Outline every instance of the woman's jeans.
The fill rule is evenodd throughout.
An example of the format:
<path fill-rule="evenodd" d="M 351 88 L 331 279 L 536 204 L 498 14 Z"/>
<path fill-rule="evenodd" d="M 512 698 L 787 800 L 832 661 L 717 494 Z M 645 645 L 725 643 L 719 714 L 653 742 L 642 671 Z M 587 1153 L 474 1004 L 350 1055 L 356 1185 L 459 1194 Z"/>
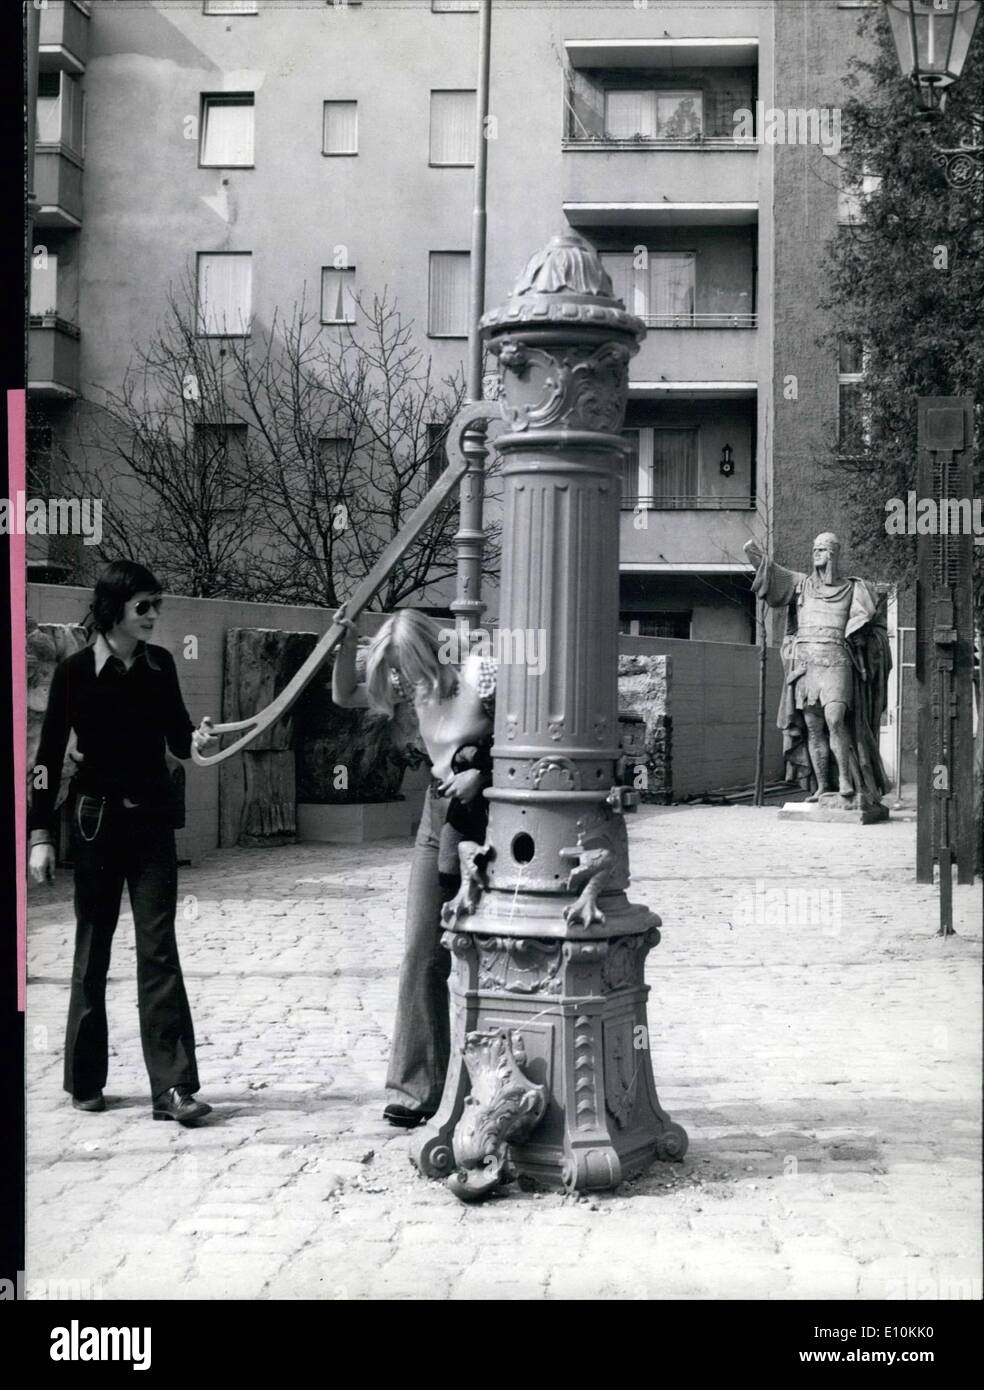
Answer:
<path fill-rule="evenodd" d="M 105 1087 L 108 1067 L 108 1038 L 105 997 L 112 941 L 120 910 L 123 886 L 127 886 L 134 918 L 140 1032 L 152 1097 L 178 1084 L 198 1090 L 193 1024 L 181 970 L 175 932 L 177 873 L 174 833 L 163 815 L 110 803 L 99 812 L 99 801 L 80 796 L 73 807 L 72 826 L 75 891 L 76 937 L 64 1060 L 64 1088 L 77 1097 L 88 1098 Z"/>
<path fill-rule="evenodd" d="M 450 1055 L 450 1015 L 447 983 L 450 970 L 450 953 L 440 944 L 442 903 L 455 895 L 461 882 L 456 848 L 463 837 L 445 823 L 449 799 L 435 797 L 429 789 L 425 796 L 409 882 L 405 951 L 400 973 L 396 1019 L 386 1084 L 390 1100 L 414 1110 L 436 1111 L 440 1102 Z"/>

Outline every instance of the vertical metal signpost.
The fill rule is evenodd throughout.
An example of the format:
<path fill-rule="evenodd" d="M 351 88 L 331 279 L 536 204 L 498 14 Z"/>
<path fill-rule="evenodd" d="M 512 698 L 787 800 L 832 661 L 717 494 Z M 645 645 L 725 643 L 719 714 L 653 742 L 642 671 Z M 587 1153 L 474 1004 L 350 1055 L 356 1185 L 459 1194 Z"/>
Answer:
<path fill-rule="evenodd" d="M 682 1158 L 688 1137 L 659 1106 L 650 1062 L 644 963 L 659 938 L 659 917 L 628 900 L 628 846 L 624 816 L 639 794 L 616 784 L 620 753 L 617 703 L 619 502 L 628 365 L 645 327 L 618 302 L 596 251 L 579 236 L 568 233 L 532 258 L 508 300 L 482 320 L 490 351 L 498 358 L 504 431 L 495 441 L 504 471 L 501 627 L 537 641 L 536 665 L 515 657 L 499 666 L 488 843 L 461 845 L 463 889 L 444 909 L 445 944 L 452 953 L 453 1056 L 440 1110 L 412 1140 L 412 1158 L 427 1176 L 444 1177 L 463 1200 L 479 1198 L 516 1172 L 572 1191 L 609 1188 L 659 1158 Z"/>
<path fill-rule="evenodd" d="M 479 38 L 474 200 L 470 265 L 469 342 L 467 372 L 467 393 L 469 402 L 480 402 L 482 398 L 483 343 L 479 324 L 484 308 L 487 224 L 486 199 L 488 145 L 487 121 L 489 109 L 491 20 L 491 0 L 482 0 L 479 18 L 480 34 Z M 450 606 L 456 616 L 458 632 L 464 638 L 481 618 L 485 605 L 481 596 L 484 535 L 483 524 L 486 421 L 478 421 L 463 435 L 462 448 L 469 465 L 460 487 L 459 528 L 455 536 L 457 559 L 456 597 Z"/>
<path fill-rule="evenodd" d="M 930 501 L 926 534 L 917 534 L 917 604 L 918 778 L 917 881 L 931 883 L 935 861 L 940 865 L 940 935 L 952 935 L 952 864 L 956 862 L 959 883 L 972 883 L 974 869 L 972 690 L 973 659 L 972 528 L 962 512 L 970 510 L 973 488 L 971 453 L 974 426 L 972 397 L 922 397 L 918 403 L 918 495 L 921 503 Z"/>

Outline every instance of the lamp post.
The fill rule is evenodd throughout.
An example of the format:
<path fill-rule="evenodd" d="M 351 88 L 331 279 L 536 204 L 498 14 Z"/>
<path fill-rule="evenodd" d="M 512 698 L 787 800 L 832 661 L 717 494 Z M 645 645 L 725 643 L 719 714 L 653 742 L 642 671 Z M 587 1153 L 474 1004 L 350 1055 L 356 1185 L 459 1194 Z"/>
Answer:
<path fill-rule="evenodd" d="M 468 402 L 481 403 L 483 395 L 482 369 L 483 351 L 480 321 L 484 308 L 486 266 L 488 133 L 491 36 L 491 0 L 480 0 L 474 194 L 470 270 L 468 362 L 466 385 Z M 483 520 L 487 421 L 478 418 L 465 434 L 461 445 L 469 464 L 459 491 L 459 528 L 454 537 L 457 561 L 455 598 L 451 604 L 459 634 L 466 638 L 484 614 L 485 605 L 481 595 L 485 535 Z"/>
<path fill-rule="evenodd" d="M 914 86 L 920 111 L 925 118 L 938 119 L 944 111 L 949 90 L 961 77 L 980 16 L 981 0 L 883 0 L 902 74 Z M 955 147 L 935 147 L 937 161 L 943 169 L 949 185 L 959 191 L 980 185 L 984 176 L 984 116 L 975 112 L 970 116 L 970 127 Z"/>
<path fill-rule="evenodd" d="M 499 661 L 488 843 L 461 845 L 462 889 L 444 909 L 444 945 L 452 952 L 452 1059 L 439 1111 L 410 1144 L 413 1160 L 426 1176 L 445 1177 L 462 1200 L 479 1199 L 515 1171 L 572 1191 L 613 1187 L 657 1158 L 682 1158 L 687 1135 L 659 1106 L 651 1068 L 643 970 L 647 953 L 659 940 L 659 917 L 626 898 L 630 870 L 624 816 L 639 796 L 616 782 L 620 755 L 617 702 L 619 497 L 628 365 L 645 328 L 616 298 L 597 252 L 583 238 L 567 232 L 531 259 L 507 302 L 484 315 L 483 334 L 498 363 L 504 431 L 496 440 L 504 487 L 500 629 L 525 637 L 525 649 Z"/>

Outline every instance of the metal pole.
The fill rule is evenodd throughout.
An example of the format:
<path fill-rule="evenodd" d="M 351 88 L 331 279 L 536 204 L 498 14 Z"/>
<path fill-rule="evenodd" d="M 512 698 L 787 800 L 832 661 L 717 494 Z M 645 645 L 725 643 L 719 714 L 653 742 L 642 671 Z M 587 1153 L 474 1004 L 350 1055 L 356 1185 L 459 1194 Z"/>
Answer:
<path fill-rule="evenodd" d="M 491 0 L 482 0 L 479 18 L 479 38 L 474 196 L 470 266 L 469 339 L 466 385 L 469 402 L 482 400 L 482 371 L 484 348 L 478 324 L 484 311 L 486 263 L 487 220 L 486 200 L 488 144 L 487 131 L 490 78 Z M 481 594 L 482 565 L 484 546 L 483 515 L 486 423 L 479 422 L 463 436 L 462 449 L 469 462 L 460 490 L 459 528 L 455 536 L 457 563 L 456 595 L 451 607 L 456 616 L 458 632 L 465 637 L 481 618 L 485 607 Z"/>

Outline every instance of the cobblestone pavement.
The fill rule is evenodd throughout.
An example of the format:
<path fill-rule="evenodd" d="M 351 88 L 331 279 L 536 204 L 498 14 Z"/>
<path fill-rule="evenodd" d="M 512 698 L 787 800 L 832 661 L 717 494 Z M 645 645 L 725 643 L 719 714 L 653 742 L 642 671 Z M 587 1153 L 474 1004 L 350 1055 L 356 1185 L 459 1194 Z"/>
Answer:
<path fill-rule="evenodd" d="M 182 874 L 181 948 L 199 1041 L 202 1093 L 216 1113 L 196 1130 L 152 1123 L 138 1038 L 131 919 L 121 918 L 109 990 L 111 1069 L 105 1115 L 75 1113 L 61 1089 L 61 1053 L 73 930 L 68 873 L 52 889 L 31 891 L 27 1031 L 29 1297 L 77 1280 L 79 1293 L 106 1298 L 979 1298 L 980 885 L 956 890 L 958 937 L 938 939 L 936 893 L 914 883 L 915 826 L 908 822 L 852 829 L 781 822 L 774 808 L 647 808 L 629 822 L 635 897 L 663 915 L 663 943 L 649 956 L 650 1022 L 659 1098 L 692 1140 L 683 1164 L 657 1164 L 638 1182 L 587 1200 L 511 1189 L 480 1207 L 463 1207 L 443 1186 L 418 1177 L 407 1161 L 408 1138 L 379 1119 L 411 850 L 407 842 L 220 852 Z"/>

